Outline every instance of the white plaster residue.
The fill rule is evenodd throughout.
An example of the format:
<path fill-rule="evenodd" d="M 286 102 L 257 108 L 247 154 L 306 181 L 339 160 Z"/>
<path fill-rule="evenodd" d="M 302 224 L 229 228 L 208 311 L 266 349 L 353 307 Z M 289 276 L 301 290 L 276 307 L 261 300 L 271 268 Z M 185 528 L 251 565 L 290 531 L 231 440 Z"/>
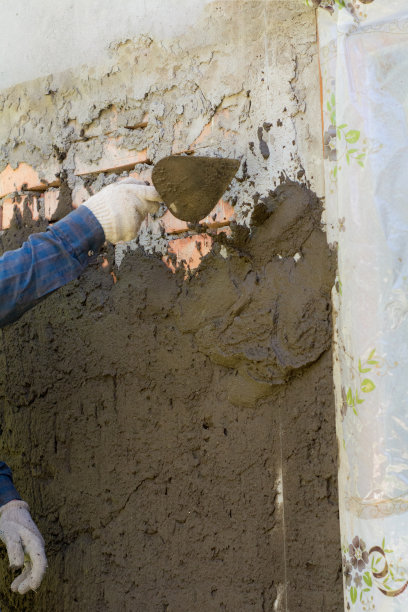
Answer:
<path fill-rule="evenodd" d="M 277 594 L 273 607 L 274 612 L 280 612 L 287 609 L 285 602 L 286 592 L 286 585 L 284 584 L 277 584 L 276 587 L 277 590 Z"/>
<path fill-rule="evenodd" d="M 114 9 L 103 0 L 99 3 L 72 1 L 72 12 L 61 10 L 59 14 L 68 33 L 81 12 L 84 21 L 92 19 L 90 38 L 75 39 L 87 64 L 75 67 L 0 91 L 0 172 L 8 163 L 13 167 L 23 160 L 35 168 L 51 167 L 54 174 L 62 169 L 78 201 L 130 170 L 135 170 L 143 180 L 149 179 L 153 164 L 164 156 L 185 151 L 198 155 L 233 157 L 241 160 L 241 167 L 224 198 L 234 205 L 237 223 L 248 225 L 255 200 L 265 198 L 285 179 L 307 183 L 319 193 L 320 177 L 315 161 L 321 157 L 318 88 L 309 86 L 317 73 L 314 12 L 297 2 L 284 3 L 265 0 L 189 0 L 186 12 L 186 1 L 161 3 L 157 1 L 127 0 Z M 167 247 L 157 223 L 142 230 L 140 242 L 147 250 L 160 252 Z M 30 76 L 41 75 L 43 66 L 34 53 L 26 60 Z M 20 2 L 5 1 L 6 24 L 20 8 Z M 95 40 L 95 50 L 104 41 L 110 50 L 95 57 L 89 50 L 89 40 Z M 14 63 L 19 80 L 26 78 L 20 70 L 21 57 L 17 53 Z M 0 49 L 11 35 L 5 27 Z M 26 11 L 34 10 L 33 0 L 27 0 Z M 20 29 L 20 40 L 28 26 Z M 56 15 L 55 6 L 47 15 Z M 59 21 L 52 32 L 59 32 Z M 60 61 L 58 69 L 68 64 Z M 135 25 L 135 11 L 139 20 Z"/>
<path fill-rule="evenodd" d="M 280 473 L 275 485 L 276 495 L 276 505 L 281 508 L 283 505 L 283 484 L 282 471 L 280 471 Z"/>
<path fill-rule="evenodd" d="M 284 571 L 284 583 L 277 586 L 277 597 L 274 603 L 274 609 L 279 611 L 283 610 L 287 610 L 287 569 L 286 546 L 286 527 L 285 516 L 284 495 L 284 491 L 282 463 L 283 458 L 282 455 L 282 431 L 280 427 L 279 433 L 281 456 L 281 464 L 275 487 L 276 493 L 276 506 L 280 509 L 282 518 L 283 555 Z"/>
<path fill-rule="evenodd" d="M 220 249 L 220 254 L 225 260 L 228 256 L 228 252 L 225 246 L 223 244 Z"/>
<path fill-rule="evenodd" d="M 108 57 L 109 51 L 109 44 L 113 41 L 137 37 L 144 33 L 148 32 L 154 37 L 162 40 L 179 35 L 196 21 L 204 9 L 213 0 L 188 0 L 188 11 L 185 3 L 178 0 L 125 0 L 115 3 L 110 0 L 70 0 L 69 2 L 49 0 L 3 0 L 1 4 L 2 35 L 0 39 L 0 89 L 84 64 L 96 64 Z"/>

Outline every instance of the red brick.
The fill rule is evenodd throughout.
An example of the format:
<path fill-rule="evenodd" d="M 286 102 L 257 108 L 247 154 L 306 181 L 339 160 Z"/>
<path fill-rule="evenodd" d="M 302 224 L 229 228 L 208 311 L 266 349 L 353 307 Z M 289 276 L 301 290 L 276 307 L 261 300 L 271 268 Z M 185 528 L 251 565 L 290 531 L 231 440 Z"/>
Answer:
<path fill-rule="evenodd" d="M 59 196 L 59 189 L 54 189 L 45 192 L 43 196 L 44 200 L 44 215 L 46 219 L 50 220 L 56 211 L 58 206 Z"/>
<path fill-rule="evenodd" d="M 164 214 L 160 219 L 160 223 L 168 234 L 175 234 L 184 232 L 188 231 L 188 224 L 185 222 L 178 219 L 168 210 Z"/>
<path fill-rule="evenodd" d="M 221 227 L 228 224 L 233 220 L 234 216 L 234 209 L 232 205 L 228 202 L 221 199 L 216 205 L 209 215 L 203 219 L 200 223 L 212 228 Z"/>
<path fill-rule="evenodd" d="M 219 201 L 209 215 L 199 222 L 209 228 L 215 228 L 222 227 L 229 224 L 234 217 L 234 208 L 227 201 L 219 200 Z M 160 220 L 160 222 L 168 234 L 174 234 L 188 231 L 188 224 L 174 217 L 170 211 L 167 211 Z"/>
<path fill-rule="evenodd" d="M 36 220 L 39 218 L 39 207 L 38 198 L 35 196 L 30 196 L 27 201 L 28 195 L 24 195 L 17 198 L 21 201 L 19 201 L 15 198 L 10 197 L 3 200 L 2 211 L 2 220 L 1 229 L 7 229 L 10 227 L 11 221 L 14 215 L 16 207 L 18 209 L 21 215 L 23 215 L 26 200 L 28 207 L 31 212 L 33 219 Z"/>
<path fill-rule="evenodd" d="M 41 180 L 37 171 L 27 163 L 21 162 L 15 170 L 9 164 L 0 174 L 0 197 L 3 197 L 9 194 L 23 189 L 27 190 L 42 191 L 50 185 L 56 186 L 59 185 L 59 180 L 55 178 L 55 172 L 57 168 L 50 168 L 47 173 L 49 180 Z"/>
<path fill-rule="evenodd" d="M 81 186 L 74 189 L 72 193 L 72 204 L 73 208 L 77 208 L 90 197 L 90 195 L 88 191 L 84 186 Z"/>
<path fill-rule="evenodd" d="M 152 184 L 151 177 L 152 172 L 151 168 L 147 168 L 147 169 L 141 171 L 140 173 L 135 171 L 129 172 L 129 177 L 134 178 L 137 180 L 145 182 L 146 181 L 151 184 Z"/>
<path fill-rule="evenodd" d="M 213 244 L 213 238 L 207 234 L 197 234 L 188 237 L 175 239 L 169 242 L 168 253 L 177 257 L 175 262 L 168 256 L 163 257 L 164 262 L 173 273 L 182 266 L 187 270 L 193 271 L 199 267 L 202 258 L 210 252 Z M 228 236 L 231 236 L 231 228 L 227 226 L 225 227 L 216 229 L 214 233 L 218 234 L 222 233 Z"/>
<path fill-rule="evenodd" d="M 142 178 L 142 174 L 138 172 L 134 171 L 133 172 L 129 172 L 129 177 L 132 178 L 133 178 L 139 181 L 144 181 L 144 178 Z"/>
<path fill-rule="evenodd" d="M 176 239 L 169 242 L 168 251 L 169 255 L 175 255 L 176 259 L 175 264 L 167 255 L 162 259 L 173 272 L 182 264 L 188 269 L 193 270 L 197 268 L 200 264 L 202 257 L 209 253 L 212 247 L 213 239 L 206 234 L 197 234 L 197 235 Z"/>

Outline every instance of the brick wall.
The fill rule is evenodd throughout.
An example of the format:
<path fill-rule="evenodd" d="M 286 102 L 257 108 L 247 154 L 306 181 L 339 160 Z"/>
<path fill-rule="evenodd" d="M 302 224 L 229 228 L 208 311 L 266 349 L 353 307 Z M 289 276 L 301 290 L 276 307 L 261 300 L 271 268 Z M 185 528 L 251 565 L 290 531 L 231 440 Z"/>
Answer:
<path fill-rule="evenodd" d="M 27 214 L 34 220 L 42 219 L 52 223 L 68 212 L 67 207 L 58 215 L 60 196 L 60 178 L 63 167 L 50 169 L 45 174 L 43 167 L 40 172 L 25 162 L 20 162 L 15 169 L 8 165 L 0 174 L 0 230 L 7 230 L 10 226 L 14 216 L 19 214 L 22 218 Z M 159 224 L 160 230 L 166 234 L 169 241 L 168 254 L 163 257 L 163 261 L 174 271 L 180 266 L 191 272 L 198 267 L 202 258 L 212 249 L 212 234 L 222 232 L 228 233 L 230 224 L 234 219 L 234 208 L 229 202 L 221 199 L 208 216 L 200 221 L 201 233 L 191 230 L 187 223 L 175 218 L 168 210 L 160 219 Z M 85 178 L 90 186 L 86 188 L 81 184 L 71 192 L 69 205 L 75 209 L 97 191 L 91 186 L 99 177 L 114 174 L 115 178 L 126 175 L 141 180 L 150 179 L 150 170 L 140 173 L 135 170 L 135 165 L 148 162 L 145 151 L 137 152 L 118 148 L 114 139 L 108 139 L 104 144 L 102 156 L 94 164 L 82 162 L 79 151 L 75 157 L 77 162 L 72 176 Z M 152 220 L 148 217 L 144 224 L 145 229 L 149 229 Z M 40 177 L 47 175 L 49 180 Z"/>

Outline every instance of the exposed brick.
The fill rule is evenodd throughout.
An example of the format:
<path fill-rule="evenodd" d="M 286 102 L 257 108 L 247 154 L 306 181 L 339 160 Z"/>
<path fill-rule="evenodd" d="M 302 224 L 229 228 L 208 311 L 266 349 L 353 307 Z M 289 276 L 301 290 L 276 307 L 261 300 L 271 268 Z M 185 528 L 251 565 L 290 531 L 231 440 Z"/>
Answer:
<path fill-rule="evenodd" d="M 39 216 L 39 197 L 23 195 L 17 198 L 13 197 L 6 198 L 3 200 L 2 209 L 1 229 L 9 229 L 16 208 L 22 216 L 24 212 L 24 207 L 26 203 L 34 220 L 38 220 Z"/>
<path fill-rule="evenodd" d="M 234 216 L 234 209 L 232 205 L 228 202 L 221 199 L 216 205 L 209 215 L 203 219 L 200 223 L 212 228 L 220 227 L 225 225 L 229 223 L 233 220 Z"/>
<path fill-rule="evenodd" d="M 54 189 L 45 192 L 43 196 L 44 200 L 44 214 L 46 219 L 50 220 L 56 211 L 58 206 L 59 194 L 59 189 Z"/>
<path fill-rule="evenodd" d="M 208 234 L 197 234 L 197 235 L 176 239 L 169 242 L 168 253 L 176 257 L 175 263 L 171 257 L 166 256 L 162 259 L 173 272 L 182 264 L 188 269 L 193 270 L 197 268 L 200 264 L 202 257 L 209 253 L 212 247 L 213 240 Z"/>
<path fill-rule="evenodd" d="M 124 149 L 119 146 L 120 138 L 112 138 L 103 143 L 103 151 L 100 159 L 90 162 L 86 160 L 89 147 L 94 145 L 84 142 L 77 143 L 75 155 L 75 174 L 79 176 L 89 174 L 96 174 L 102 172 L 120 172 L 131 169 L 138 163 L 142 163 L 147 161 L 147 149 L 139 151 Z"/>
<path fill-rule="evenodd" d="M 72 192 L 72 204 L 73 208 L 77 208 L 90 197 L 90 195 L 87 189 L 83 186 L 78 186 L 80 187 L 75 187 Z"/>
<path fill-rule="evenodd" d="M 208 216 L 201 220 L 200 223 L 210 228 L 216 228 L 224 226 L 230 223 L 230 222 L 234 217 L 234 207 L 226 201 L 220 200 Z M 161 225 L 162 225 L 167 233 L 170 234 L 182 233 L 188 230 L 188 224 L 185 222 L 178 219 L 172 215 L 170 211 L 167 211 L 160 220 Z"/>
<path fill-rule="evenodd" d="M 33 167 L 22 161 L 15 170 L 9 164 L 0 174 L 0 198 L 16 191 L 19 191 L 23 189 L 27 190 L 42 191 L 50 185 L 55 186 L 59 186 L 59 180 L 55 178 L 55 172 L 59 170 L 55 167 L 50 167 L 47 171 L 47 180 L 41 180 L 38 173 Z"/>
<path fill-rule="evenodd" d="M 164 256 L 163 261 L 173 272 L 181 266 L 191 271 L 198 268 L 202 258 L 210 252 L 213 244 L 213 235 L 222 233 L 227 236 L 231 236 L 231 228 L 228 226 L 213 230 L 212 234 L 197 234 L 182 238 L 177 238 L 170 241 L 168 248 L 168 254 L 176 257 L 174 262 L 174 257 Z"/>
<path fill-rule="evenodd" d="M 188 231 L 188 224 L 185 222 L 178 219 L 168 210 L 164 214 L 160 219 L 160 224 L 168 234 L 175 234 L 184 232 Z"/>
<path fill-rule="evenodd" d="M 145 180 L 142 177 L 141 173 L 134 171 L 133 172 L 129 172 L 129 177 L 140 181 Z"/>

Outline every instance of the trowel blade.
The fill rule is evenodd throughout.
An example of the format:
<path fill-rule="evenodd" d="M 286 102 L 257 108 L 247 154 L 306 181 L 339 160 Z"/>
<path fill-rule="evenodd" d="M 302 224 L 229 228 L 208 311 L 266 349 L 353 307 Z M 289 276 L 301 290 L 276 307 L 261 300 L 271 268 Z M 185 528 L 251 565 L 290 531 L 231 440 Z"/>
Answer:
<path fill-rule="evenodd" d="M 206 157 L 196 157 L 172 155 L 162 159 L 155 165 L 152 175 L 153 184 L 174 216 L 181 220 L 192 223 L 198 222 L 208 215 L 226 190 L 240 165 L 240 160 Z"/>

